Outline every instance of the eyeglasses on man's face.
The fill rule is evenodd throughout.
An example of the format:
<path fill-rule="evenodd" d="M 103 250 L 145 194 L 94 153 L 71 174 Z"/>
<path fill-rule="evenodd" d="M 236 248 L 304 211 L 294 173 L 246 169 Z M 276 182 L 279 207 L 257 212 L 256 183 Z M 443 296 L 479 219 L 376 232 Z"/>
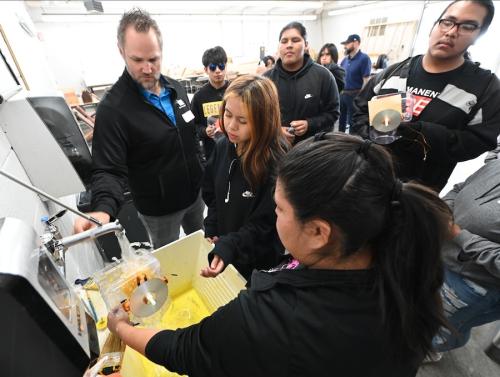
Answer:
<path fill-rule="evenodd" d="M 474 22 L 457 22 L 450 19 L 438 19 L 438 25 L 441 31 L 446 32 L 450 31 L 456 26 L 459 33 L 464 34 L 471 34 L 481 27 L 480 25 Z"/>
<path fill-rule="evenodd" d="M 217 67 L 222 71 L 224 71 L 226 66 L 225 63 L 220 63 L 218 64 L 212 63 L 208 65 L 208 67 L 212 72 L 216 71 Z"/>

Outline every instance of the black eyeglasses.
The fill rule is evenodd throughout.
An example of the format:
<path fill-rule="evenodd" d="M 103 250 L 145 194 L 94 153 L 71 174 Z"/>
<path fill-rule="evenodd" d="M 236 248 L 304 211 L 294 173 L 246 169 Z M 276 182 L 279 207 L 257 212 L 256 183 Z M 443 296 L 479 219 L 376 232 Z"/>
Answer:
<path fill-rule="evenodd" d="M 226 66 L 225 63 L 220 63 L 218 64 L 212 63 L 208 65 L 208 67 L 212 72 L 216 71 L 217 67 L 222 71 L 224 71 Z"/>
<path fill-rule="evenodd" d="M 438 19 L 438 24 L 441 31 L 446 32 L 450 31 L 451 30 L 456 26 L 459 33 L 466 34 L 470 34 L 477 30 L 477 29 L 481 27 L 481 26 L 475 23 L 471 22 L 465 22 L 461 23 L 448 19 L 440 19 L 439 21 Z"/>

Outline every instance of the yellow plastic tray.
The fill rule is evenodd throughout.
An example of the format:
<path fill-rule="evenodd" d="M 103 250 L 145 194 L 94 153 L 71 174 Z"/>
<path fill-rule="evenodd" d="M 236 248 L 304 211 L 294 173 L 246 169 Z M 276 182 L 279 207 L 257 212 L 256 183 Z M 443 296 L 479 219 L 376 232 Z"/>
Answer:
<path fill-rule="evenodd" d="M 246 281 L 236 270 L 232 265 L 227 266 L 224 272 L 215 278 L 204 278 L 199 275 L 201 268 L 207 265 L 207 255 L 214 246 L 206 241 L 202 231 L 198 231 L 184 238 L 167 245 L 154 251 L 153 255 L 159 260 L 162 272 L 169 279 L 169 286 L 170 305 L 161 320 L 161 328 L 166 329 L 183 328 L 199 322 L 218 308 L 236 297 L 241 290 L 245 288 Z M 157 377 L 178 376 L 178 374 L 170 372 L 163 367 L 154 364 L 130 348 L 127 348 L 123 360 L 121 372 L 122 377 Z"/>

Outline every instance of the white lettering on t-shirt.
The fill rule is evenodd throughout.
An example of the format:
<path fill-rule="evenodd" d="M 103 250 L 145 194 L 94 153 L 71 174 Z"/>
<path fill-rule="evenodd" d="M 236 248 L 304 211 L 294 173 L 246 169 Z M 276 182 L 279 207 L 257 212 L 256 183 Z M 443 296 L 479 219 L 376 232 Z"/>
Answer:
<path fill-rule="evenodd" d="M 409 87 L 408 86 L 407 91 L 415 95 L 431 98 L 436 98 L 440 93 L 441 92 L 434 91 L 427 89 L 419 88 Z"/>

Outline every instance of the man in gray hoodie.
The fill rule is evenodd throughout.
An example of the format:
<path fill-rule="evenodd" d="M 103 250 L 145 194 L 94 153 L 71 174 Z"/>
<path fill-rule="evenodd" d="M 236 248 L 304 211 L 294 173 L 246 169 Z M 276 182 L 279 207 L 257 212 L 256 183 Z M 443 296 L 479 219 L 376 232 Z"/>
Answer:
<path fill-rule="evenodd" d="M 500 160 L 498 156 L 500 149 L 500 142 L 498 148 L 487 156 L 485 165 L 469 177 L 465 182 L 458 184 L 443 198 L 453 211 L 454 221 L 452 225 L 452 239 L 446 242 L 443 248 L 443 257 L 446 267 L 442 294 L 445 311 L 449 321 L 457 331 L 456 335 L 444 329 L 433 340 L 435 351 L 447 351 L 465 345 L 469 339 L 471 328 L 500 319 Z"/>

